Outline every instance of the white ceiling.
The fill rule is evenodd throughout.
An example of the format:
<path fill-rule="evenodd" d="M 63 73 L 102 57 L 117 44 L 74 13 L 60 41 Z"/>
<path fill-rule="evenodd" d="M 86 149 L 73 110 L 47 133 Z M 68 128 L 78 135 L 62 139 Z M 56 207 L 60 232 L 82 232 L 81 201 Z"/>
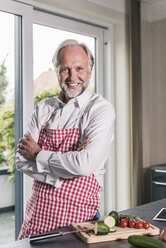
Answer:
<path fill-rule="evenodd" d="M 141 18 L 150 22 L 152 22 L 163 19 L 166 19 L 166 0 L 141 0 Z M 105 8 L 113 10 L 124 13 L 126 12 L 125 3 L 127 1 L 123 0 L 84 0 L 84 2 L 90 2 L 94 4 L 94 8 L 95 8 L 95 4 L 99 6 L 105 7 Z M 34 5 L 34 2 L 38 2 L 47 3 L 47 0 L 13 0 L 16 1 L 27 3 Z M 49 2 L 55 3 L 56 0 L 49 0 Z M 72 3 L 72 0 L 69 0 L 67 1 Z M 62 0 L 57 0 L 57 2 L 60 1 Z M 66 0 L 62 1 L 64 2 Z"/>
<path fill-rule="evenodd" d="M 85 0 L 83 1 L 91 2 L 95 4 L 97 4 L 107 8 L 117 10 L 115 11 L 125 12 L 125 0 Z M 149 6 L 150 7 L 151 7 L 155 5 L 161 4 L 165 4 L 166 2 L 166 0 L 141 0 L 142 4 L 145 4 Z"/>
<path fill-rule="evenodd" d="M 141 9 L 141 15 L 142 19 L 146 20 L 150 22 L 159 21 L 157 20 L 165 19 L 166 17 L 166 0 L 142 0 Z"/>
<path fill-rule="evenodd" d="M 156 4 L 157 3 L 163 2 L 163 0 L 142 0 L 142 3 L 145 3 L 150 5 L 150 4 Z M 165 0 L 164 1 L 165 1 Z"/>
<path fill-rule="evenodd" d="M 105 7 L 109 9 L 111 9 L 122 12 L 125 12 L 125 0 L 87 0 L 85 1 L 91 2 L 98 5 Z"/>
<path fill-rule="evenodd" d="M 166 0 L 141 0 L 141 18 L 150 22 L 156 21 L 161 19 L 166 18 Z M 111 9 L 124 13 L 126 12 L 125 5 L 125 0 L 85 0 L 83 1 L 91 2 L 98 5 Z"/>

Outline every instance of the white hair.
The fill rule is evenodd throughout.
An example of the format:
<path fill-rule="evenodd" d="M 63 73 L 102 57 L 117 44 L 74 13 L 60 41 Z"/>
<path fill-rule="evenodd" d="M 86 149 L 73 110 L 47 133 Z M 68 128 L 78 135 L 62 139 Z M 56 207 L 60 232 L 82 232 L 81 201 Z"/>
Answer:
<path fill-rule="evenodd" d="M 63 41 L 58 47 L 54 54 L 53 58 L 52 59 L 53 65 L 54 63 L 55 70 L 57 70 L 60 65 L 61 58 L 60 53 L 62 50 L 63 49 L 70 46 L 79 46 L 83 48 L 88 57 L 88 63 L 90 68 L 93 68 L 94 62 L 94 58 L 91 52 L 87 46 L 87 45 L 83 43 L 79 43 L 79 42 L 73 39 L 69 39 L 64 41 Z"/>

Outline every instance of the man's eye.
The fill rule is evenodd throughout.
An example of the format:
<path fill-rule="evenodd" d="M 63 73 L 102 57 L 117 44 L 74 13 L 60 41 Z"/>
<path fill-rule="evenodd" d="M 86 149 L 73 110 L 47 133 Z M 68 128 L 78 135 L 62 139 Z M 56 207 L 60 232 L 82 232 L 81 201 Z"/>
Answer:
<path fill-rule="evenodd" d="M 77 71 L 82 71 L 83 69 L 83 67 L 77 67 Z"/>
<path fill-rule="evenodd" d="M 66 67 L 62 68 L 61 67 L 61 72 L 68 72 L 68 68 Z"/>

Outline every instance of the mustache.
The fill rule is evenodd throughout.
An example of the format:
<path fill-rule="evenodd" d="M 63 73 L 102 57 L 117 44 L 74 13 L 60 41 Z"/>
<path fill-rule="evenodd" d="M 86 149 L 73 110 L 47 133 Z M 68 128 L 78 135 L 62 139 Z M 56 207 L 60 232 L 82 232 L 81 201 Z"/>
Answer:
<path fill-rule="evenodd" d="M 76 83 L 77 84 L 83 84 L 85 82 L 83 81 L 78 80 L 72 81 L 67 81 L 69 80 L 65 81 L 65 83 L 69 85 L 72 84 Z"/>

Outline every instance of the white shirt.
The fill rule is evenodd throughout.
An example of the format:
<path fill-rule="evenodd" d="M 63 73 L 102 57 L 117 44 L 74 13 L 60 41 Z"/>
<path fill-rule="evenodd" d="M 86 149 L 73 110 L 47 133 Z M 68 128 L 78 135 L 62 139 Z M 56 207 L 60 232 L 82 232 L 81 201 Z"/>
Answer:
<path fill-rule="evenodd" d="M 85 149 L 78 151 L 69 151 L 65 153 L 42 150 L 38 154 L 36 158 L 36 163 L 27 160 L 17 152 L 16 155 L 16 166 L 18 170 L 36 179 L 58 187 L 60 186 L 64 179 L 70 179 L 79 176 L 87 176 L 94 174 L 101 187 L 103 186 L 103 175 L 105 171 L 104 165 L 110 152 L 110 147 L 114 134 L 114 123 L 115 115 L 113 106 L 99 94 L 93 94 L 86 90 L 79 96 L 72 99 L 66 104 L 56 97 L 53 97 L 42 101 L 37 104 L 32 115 L 31 121 L 28 126 L 28 131 L 36 142 L 38 142 L 41 127 L 47 125 L 48 128 L 55 129 L 67 129 L 76 127 L 76 123 L 79 123 L 80 139 L 81 143 L 85 138 L 89 138 L 90 142 Z"/>

